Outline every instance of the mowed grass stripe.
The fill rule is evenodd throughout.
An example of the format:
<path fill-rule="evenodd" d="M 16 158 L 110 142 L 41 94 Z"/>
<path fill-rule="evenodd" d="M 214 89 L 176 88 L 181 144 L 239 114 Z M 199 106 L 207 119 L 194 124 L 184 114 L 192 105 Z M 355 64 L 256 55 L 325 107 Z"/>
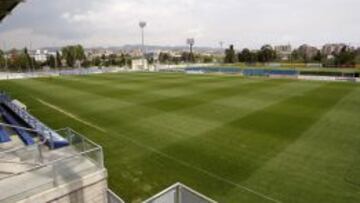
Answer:
<path fill-rule="evenodd" d="M 309 129 L 321 127 L 314 125 L 332 110 L 336 109 L 337 114 L 342 113 L 344 118 L 350 117 L 345 111 L 351 104 L 337 105 L 340 100 L 351 93 L 357 85 L 279 80 L 245 79 L 233 77 L 203 76 L 188 76 L 177 74 L 117 74 L 115 75 L 101 75 L 97 81 L 98 76 L 61 78 L 62 82 L 47 80 L 39 80 L 15 81 L 16 85 L 6 84 L 4 89 L 11 90 L 32 107 L 31 111 L 42 119 L 54 126 L 62 127 L 68 124 L 103 145 L 106 155 L 106 164 L 109 170 L 111 188 L 130 202 L 146 198 L 174 182 L 181 181 L 221 202 L 270 202 L 239 187 L 243 185 L 284 202 L 308 202 L 312 198 L 331 202 L 329 198 L 319 199 L 320 195 L 331 191 L 335 196 L 337 191 L 328 188 L 341 187 L 342 194 L 346 191 L 344 185 L 338 183 L 339 179 L 330 178 L 328 182 L 321 181 L 324 187 L 318 187 L 313 191 L 306 194 L 307 190 L 285 179 L 286 186 L 280 182 L 273 188 L 270 183 L 281 176 L 275 173 L 282 168 L 278 165 L 290 159 L 282 156 L 290 148 L 298 142 L 313 148 L 318 140 L 304 139 L 310 135 Z M 94 122 L 106 129 L 109 133 L 103 134 L 47 108 L 34 100 L 37 96 L 89 121 Z M 305 172 L 312 166 L 300 163 L 310 155 L 299 150 L 291 159 L 293 175 L 287 176 L 290 181 L 292 176 L 301 177 L 303 182 L 311 185 L 317 178 L 315 174 Z M 353 189 L 346 195 L 338 195 L 333 202 L 358 202 Z M 117 90 L 123 88 L 120 80 L 128 81 L 123 83 L 125 89 L 137 93 L 120 96 L 112 96 Z M 324 163 L 316 166 L 318 171 L 324 170 L 331 165 Z M 290 135 L 282 132 L 280 125 L 286 129 L 295 126 Z M 81 85 L 76 89 L 76 82 L 71 82 L 71 87 L 63 84 L 72 79 Z M 347 128 L 347 133 L 355 137 L 356 131 Z M 107 94 L 99 93 L 96 85 L 101 86 Z M 297 190 L 298 194 L 309 195 L 310 197 L 295 196 L 293 192 Z M 163 101 L 163 106 L 156 106 L 155 101 Z M 349 153 L 350 158 L 341 160 L 347 163 L 353 155 Z M 191 106 L 189 100 L 199 102 Z M 320 148 L 317 154 L 327 152 Z M 339 126 L 348 126 L 344 123 L 339 122 Z M 353 112 L 359 113 L 357 109 L 351 108 Z M 308 177 L 301 176 L 303 170 Z M 359 98 L 350 101 L 355 104 Z M 179 91 L 169 95 L 170 91 Z M 355 143 L 347 147 L 356 147 Z M 162 87 L 170 82 L 168 87 Z M 29 97 L 22 94 L 32 94 Z"/>
<path fill-rule="evenodd" d="M 267 88 L 271 86 L 267 85 L 263 87 L 267 87 Z M 278 83 L 281 84 L 286 84 L 284 82 L 280 82 L 282 83 Z M 142 133 L 138 133 L 136 134 L 140 134 Z M 256 87 L 259 88 L 259 87 L 260 86 Z M 243 86 L 242 88 L 244 88 Z M 278 85 L 278 84 L 277 83 L 277 85 Z"/>
<path fill-rule="evenodd" d="M 192 165 L 204 168 L 211 172 L 215 172 L 220 176 L 233 181 L 241 183 L 251 176 L 253 173 L 265 163 L 270 160 L 298 138 L 311 126 L 314 121 L 321 118 L 322 115 L 338 102 L 338 96 L 343 96 L 347 94 L 347 91 L 340 95 L 336 94 L 328 94 L 332 89 L 328 92 L 324 94 L 319 94 L 328 101 L 314 115 L 310 115 L 308 111 L 302 111 L 305 109 L 298 109 L 298 104 L 302 101 L 315 97 L 318 92 L 325 91 L 330 87 L 326 85 L 306 93 L 300 97 L 294 97 L 253 113 L 248 116 L 232 122 L 210 132 L 204 133 L 204 135 L 186 140 L 167 147 L 165 150 L 166 154 L 170 154 L 184 160 L 191 157 L 189 161 Z M 297 117 L 290 117 L 278 113 L 279 108 L 288 108 L 289 111 L 299 110 Z M 238 149 L 230 148 L 220 140 L 230 140 L 233 146 L 239 146 Z M 254 126 L 260 120 L 262 125 Z M 317 103 L 312 104 L 317 106 Z M 221 153 L 221 156 L 216 156 Z"/>
<path fill-rule="evenodd" d="M 353 113 L 358 110 L 358 104 L 352 103 L 360 98 L 359 89 L 350 84 L 343 84 L 341 85 L 336 85 L 336 91 L 332 91 L 333 96 L 338 96 L 342 99 L 309 128 L 303 135 L 285 149 L 276 157 L 270 161 L 248 179 L 246 184 L 257 185 L 256 189 L 260 190 L 264 187 L 278 198 L 282 199 L 286 202 L 359 202 L 360 198 L 358 194 L 360 188 L 352 186 L 345 181 L 349 170 L 352 166 L 350 163 L 360 155 L 359 147 L 360 141 L 360 137 L 356 135 L 360 132 L 360 117 Z M 337 93 L 348 89 L 352 89 L 347 96 L 342 97 Z M 237 195 L 235 190 L 228 194 L 236 199 Z M 294 198 L 299 196 L 303 198 Z"/>

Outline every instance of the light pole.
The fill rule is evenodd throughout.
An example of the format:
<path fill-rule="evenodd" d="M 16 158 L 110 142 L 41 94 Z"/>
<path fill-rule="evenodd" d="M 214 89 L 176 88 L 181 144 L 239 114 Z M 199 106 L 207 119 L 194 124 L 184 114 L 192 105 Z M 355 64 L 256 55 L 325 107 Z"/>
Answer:
<path fill-rule="evenodd" d="M 194 38 L 188 38 L 186 42 L 187 44 L 188 46 L 189 44 L 190 50 L 190 61 L 193 62 L 193 47 L 195 43 L 195 42 Z"/>
<path fill-rule="evenodd" d="M 144 35 L 144 28 L 145 28 L 147 24 L 145 21 L 141 21 L 140 20 L 139 25 L 141 29 L 141 34 L 142 50 L 142 63 L 144 70 L 145 68 L 145 50 Z"/>
<path fill-rule="evenodd" d="M 219 44 L 221 49 L 223 49 L 224 42 L 222 41 L 220 41 Z"/>

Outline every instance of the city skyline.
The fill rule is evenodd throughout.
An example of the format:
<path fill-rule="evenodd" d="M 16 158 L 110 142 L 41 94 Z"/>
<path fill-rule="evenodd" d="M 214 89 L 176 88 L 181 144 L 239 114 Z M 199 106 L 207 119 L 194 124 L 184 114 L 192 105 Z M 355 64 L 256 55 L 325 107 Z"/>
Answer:
<path fill-rule="evenodd" d="M 305 43 L 319 47 L 327 43 L 345 43 L 355 46 L 359 46 L 360 27 L 358 25 L 360 18 L 356 13 L 356 8 L 360 7 L 360 2 L 353 0 L 342 1 L 338 0 L 326 1 L 322 0 L 314 2 L 308 0 L 302 1 L 297 0 L 290 2 L 282 0 L 275 0 L 270 2 L 254 1 L 243 1 L 239 2 L 234 0 L 219 1 L 215 0 L 206 1 L 184 0 L 177 1 L 169 0 L 158 0 L 151 2 L 139 0 L 126 1 L 106 0 L 101 1 L 89 0 L 84 5 L 84 0 L 68 0 L 56 1 L 32 0 L 25 4 L 21 4 L 12 15 L 7 18 L 0 27 L 0 38 L 1 46 L 19 48 L 31 46 L 37 48 L 52 46 L 63 46 L 69 44 L 82 44 L 86 47 L 102 47 L 121 46 L 127 44 L 140 44 L 140 35 L 138 25 L 140 19 L 148 21 L 147 33 L 145 43 L 149 45 L 176 46 L 186 46 L 186 39 L 192 37 L 196 39 L 196 46 L 219 48 L 219 41 L 225 41 L 224 48 L 233 43 L 238 49 L 247 47 L 253 49 L 258 48 L 264 44 L 280 45 L 289 43 L 295 47 Z"/>

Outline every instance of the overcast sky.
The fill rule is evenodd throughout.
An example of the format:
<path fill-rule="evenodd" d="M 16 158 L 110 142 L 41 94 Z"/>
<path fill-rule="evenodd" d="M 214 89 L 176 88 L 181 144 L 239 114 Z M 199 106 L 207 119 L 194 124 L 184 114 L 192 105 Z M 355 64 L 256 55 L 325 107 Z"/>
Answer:
<path fill-rule="evenodd" d="M 318 46 L 330 42 L 342 42 L 360 45 L 360 16 L 359 12 L 360 0 L 28 0 L 15 9 L 13 14 L 7 17 L 0 26 L 0 36 L 1 48 L 5 40 L 7 48 L 12 47 L 20 48 L 32 44 L 33 48 L 48 46 L 59 46 L 76 43 L 81 43 L 87 47 L 96 46 L 120 46 L 126 44 L 140 44 L 139 20 L 144 20 L 148 22 L 146 29 L 146 43 L 154 45 L 184 45 L 187 37 L 195 37 L 197 46 L 204 46 L 219 47 L 219 41 L 224 41 L 226 45 L 233 44 L 238 48 L 248 47 L 256 48 L 263 44 L 268 43 L 275 45 L 289 43 L 296 45 L 306 43 Z"/>

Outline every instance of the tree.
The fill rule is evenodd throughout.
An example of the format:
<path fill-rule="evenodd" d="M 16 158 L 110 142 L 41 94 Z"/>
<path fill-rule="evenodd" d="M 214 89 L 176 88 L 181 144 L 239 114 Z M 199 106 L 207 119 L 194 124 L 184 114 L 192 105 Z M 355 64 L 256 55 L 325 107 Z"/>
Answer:
<path fill-rule="evenodd" d="M 206 63 L 212 63 L 214 61 L 214 57 L 212 56 L 204 56 L 203 59 L 203 61 L 201 62 Z"/>
<path fill-rule="evenodd" d="M 159 59 L 160 63 L 169 63 L 169 62 L 171 58 L 170 54 L 162 52 L 159 54 Z"/>
<path fill-rule="evenodd" d="M 230 45 L 229 49 L 226 49 L 225 52 L 225 57 L 224 62 L 227 63 L 235 63 L 236 61 L 236 57 L 234 47 L 233 45 Z"/>
<path fill-rule="evenodd" d="M 118 65 L 121 67 L 128 65 L 127 64 L 127 59 L 128 55 L 127 57 L 126 55 L 122 53 L 120 56 L 119 63 Z"/>
<path fill-rule="evenodd" d="M 300 55 L 297 49 L 296 49 L 292 51 L 291 56 L 291 60 L 294 61 L 299 61 L 300 59 Z"/>
<path fill-rule="evenodd" d="M 94 66 L 100 67 L 101 65 L 101 58 L 98 56 L 94 58 L 93 61 Z"/>
<path fill-rule="evenodd" d="M 277 56 L 276 52 L 272 47 L 271 45 L 264 45 L 258 53 L 258 58 L 260 62 L 266 63 L 271 62 L 276 60 Z"/>
<path fill-rule="evenodd" d="M 35 69 L 32 57 L 29 55 L 28 51 L 29 50 L 25 47 L 23 52 L 24 56 L 26 59 L 26 65 L 29 71 L 33 70 Z"/>
<path fill-rule="evenodd" d="M 61 67 L 62 67 L 62 61 L 60 53 L 57 51 L 56 54 L 56 66 Z"/>
<path fill-rule="evenodd" d="M 312 60 L 315 62 L 319 62 L 319 64 L 322 60 L 322 55 L 320 50 L 318 50 L 317 54 L 314 56 Z"/>
<path fill-rule="evenodd" d="M 360 64 L 360 46 L 356 51 L 356 63 L 359 64 Z"/>
<path fill-rule="evenodd" d="M 343 47 L 340 53 L 335 55 L 335 65 L 338 66 L 354 66 L 356 63 L 355 58 L 356 60 L 356 55 L 355 51 L 350 50 L 346 47 Z"/>
<path fill-rule="evenodd" d="M 10 65 L 10 68 L 19 72 L 24 72 L 28 70 L 28 63 L 29 65 L 28 59 L 25 53 L 23 52 L 18 53 L 20 54 L 13 55 L 12 62 Z"/>
<path fill-rule="evenodd" d="M 250 50 L 246 48 L 244 49 L 238 54 L 238 58 L 239 62 L 243 62 L 250 63 L 252 62 L 252 54 Z"/>
<path fill-rule="evenodd" d="M 6 63 L 5 54 L 1 49 L 0 51 L 0 71 L 6 71 Z"/>
<path fill-rule="evenodd" d="M 109 57 L 109 64 L 112 66 L 116 66 L 117 64 L 117 55 L 115 54 L 111 54 Z"/>
<path fill-rule="evenodd" d="M 63 56 L 66 61 L 67 65 L 70 67 L 75 67 L 76 62 L 79 61 L 80 61 L 80 63 L 86 59 L 85 54 L 85 52 L 82 46 L 80 45 L 76 45 L 74 46 L 67 46 L 63 48 L 62 47 L 62 52 Z"/>
<path fill-rule="evenodd" d="M 50 66 L 48 67 L 55 68 L 56 66 L 56 60 L 55 56 L 51 55 L 48 57 L 47 64 Z"/>

